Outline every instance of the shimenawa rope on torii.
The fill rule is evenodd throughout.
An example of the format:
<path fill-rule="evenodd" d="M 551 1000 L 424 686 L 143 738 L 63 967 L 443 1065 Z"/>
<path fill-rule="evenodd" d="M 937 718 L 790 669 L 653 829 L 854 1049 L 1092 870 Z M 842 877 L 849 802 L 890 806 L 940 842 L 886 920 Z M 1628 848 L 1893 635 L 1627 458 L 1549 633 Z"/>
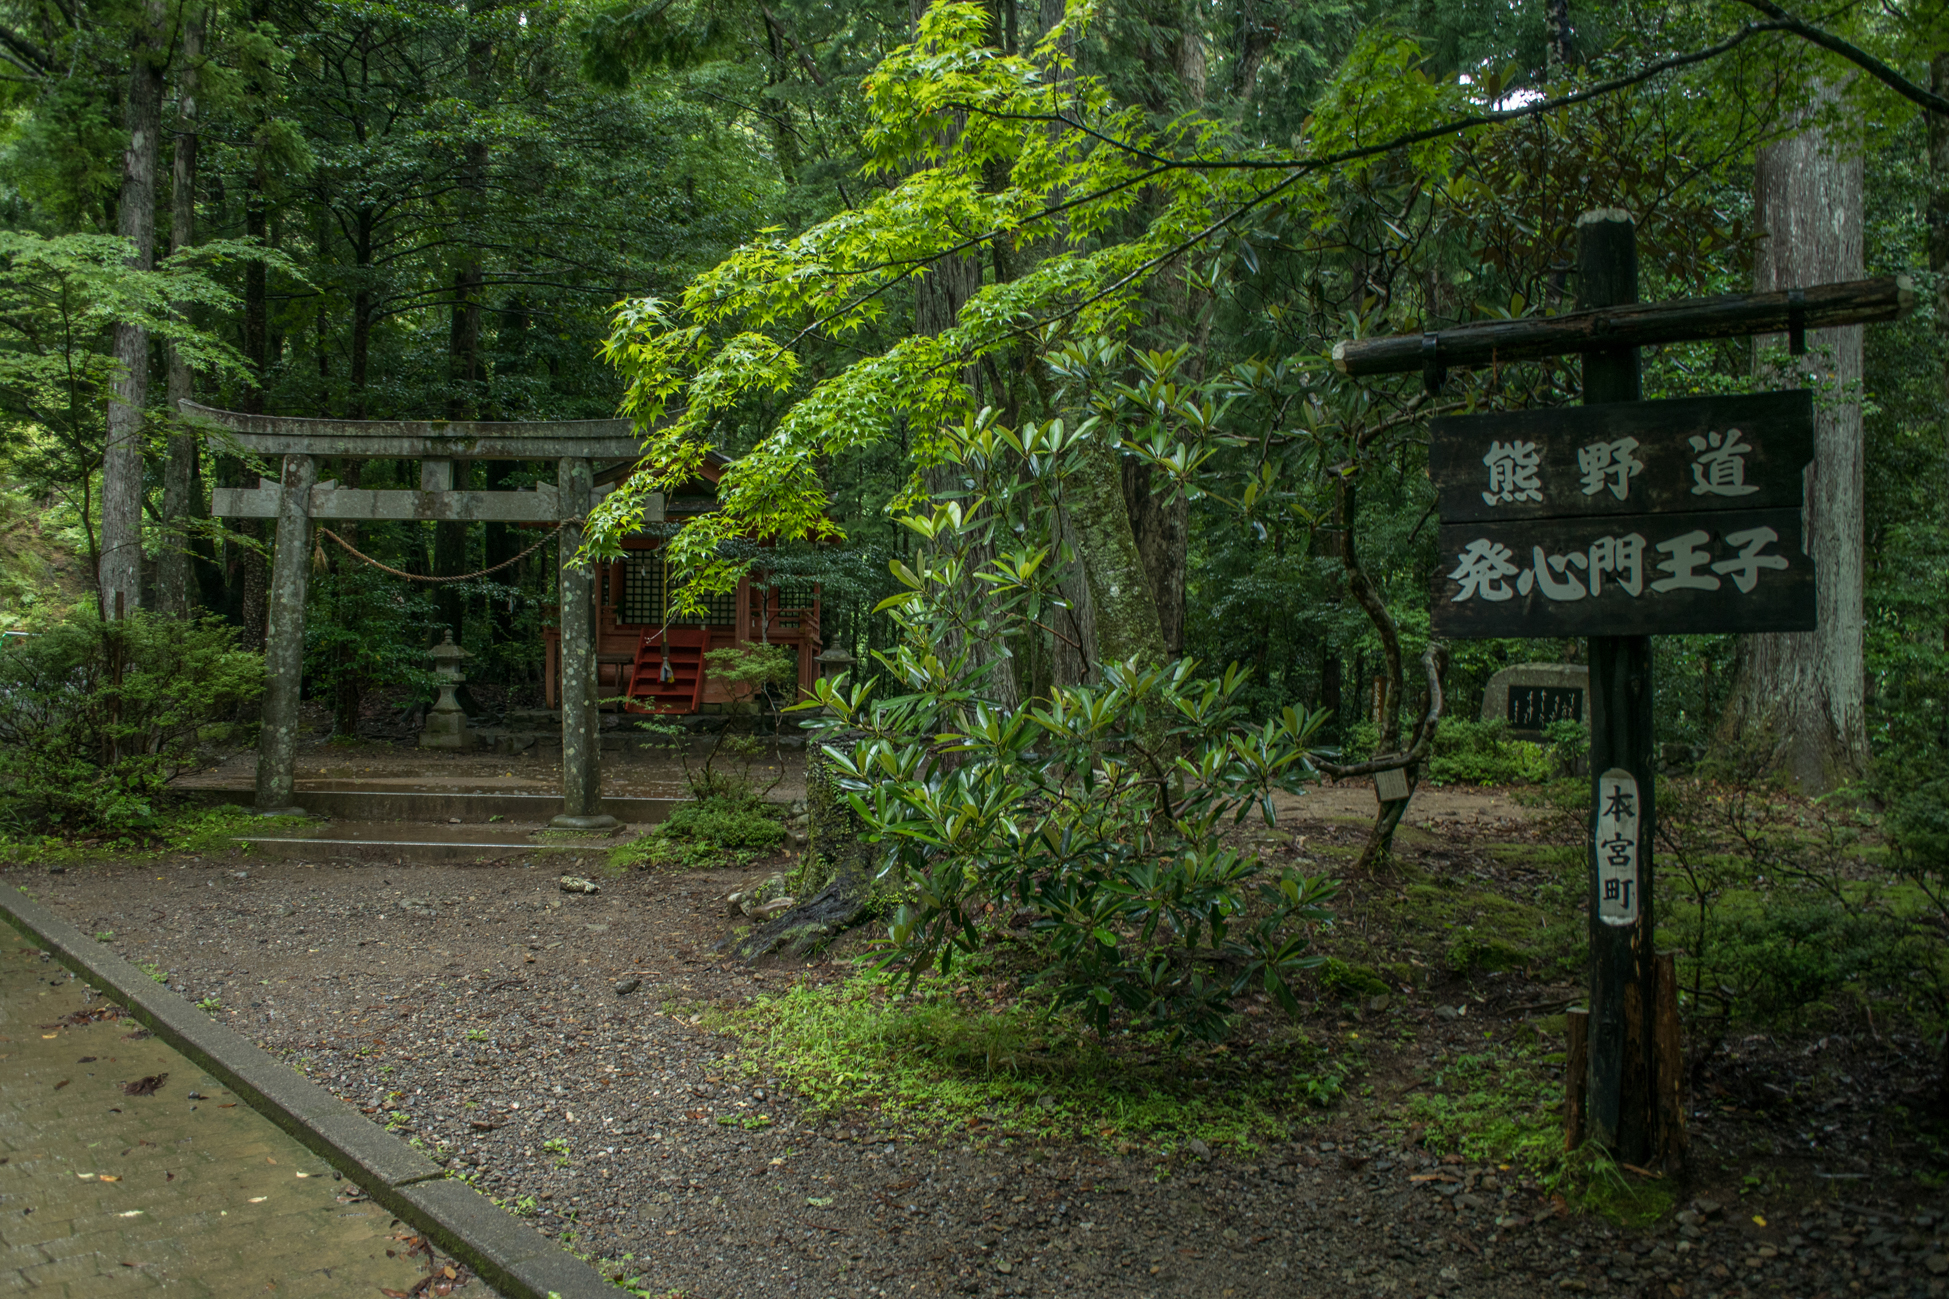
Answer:
<path fill-rule="evenodd" d="M 436 584 L 466 581 L 485 576 L 511 566 L 548 543 L 565 524 L 558 522 L 550 532 L 525 550 L 505 561 L 474 573 L 449 576 L 433 576 L 412 574 L 387 565 L 365 554 L 328 528 L 321 526 L 317 528 L 318 535 L 330 538 L 352 555 L 367 564 L 391 575 L 412 581 Z M 315 567 L 323 569 L 327 562 L 321 545 L 315 542 L 313 561 Z"/>

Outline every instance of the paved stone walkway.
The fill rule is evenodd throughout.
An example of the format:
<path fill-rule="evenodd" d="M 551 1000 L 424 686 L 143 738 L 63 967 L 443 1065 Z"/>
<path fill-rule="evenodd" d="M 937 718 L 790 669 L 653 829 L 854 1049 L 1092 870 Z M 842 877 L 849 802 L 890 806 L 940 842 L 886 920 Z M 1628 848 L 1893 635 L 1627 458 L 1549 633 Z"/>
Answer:
<path fill-rule="evenodd" d="M 451 1266 L 444 1256 L 431 1261 L 412 1229 L 361 1198 L 355 1187 L 182 1055 L 105 1008 L 106 1001 L 10 928 L 0 923 L 0 1292 L 90 1298 L 151 1291 L 226 1299 L 257 1295 L 343 1297 L 391 1294 L 493 1299 L 494 1292 L 479 1279 L 429 1277 L 429 1266 Z M 127 1095 L 124 1085 L 161 1077 L 152 1095 Z"/>

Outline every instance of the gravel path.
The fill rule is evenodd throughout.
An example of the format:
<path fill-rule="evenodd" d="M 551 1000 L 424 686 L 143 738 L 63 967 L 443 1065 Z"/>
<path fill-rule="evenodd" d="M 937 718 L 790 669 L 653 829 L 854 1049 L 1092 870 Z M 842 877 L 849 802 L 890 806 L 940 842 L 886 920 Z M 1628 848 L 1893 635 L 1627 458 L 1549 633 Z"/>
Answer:
<path fill-rule="evenodd" d="M 783 1093 L 743 1046 L 700 1023 L 704 1008 L 733 1006 L 793 979 L 839 977 L 836 965 L 749 973 L 710 955 L 725 930 L 721 897 L 753 873 L 629 877 L 592 896 L 564 895 L 542 868 L 320 865 L 204 859 L 5 875 L 138 962 L 156 962 L 185 996 L 222 1001 L 216 1013 L 326 1086 L 468 1170 L 483 1189 L 650 1293 L 706 1297 L 946 1294 L 1506 1296 L 1560 1290 L 1667 1296 L 1949 1294 L 1942 1208 L 1851 1173 L 1827 1199 L 1739 1197 L 1738 1130 L 1700 1129 L 1703 1203 L 1643 1231 L 1562 1216 L 1549 1198 L 1497 1166 L 1444 1163 L 1383 1126 L 1357 1093 L 1292 1143 L 1252 1157 L 1112 1155 L 1095 1146 L 899 1140 L 859 1116 L 818 1117 Z M 1416 995 L 1363 1067 L 1395 1090 L 1483 1035 L 1484 1020 L 1430 1015 L 1437 997 Z"/>

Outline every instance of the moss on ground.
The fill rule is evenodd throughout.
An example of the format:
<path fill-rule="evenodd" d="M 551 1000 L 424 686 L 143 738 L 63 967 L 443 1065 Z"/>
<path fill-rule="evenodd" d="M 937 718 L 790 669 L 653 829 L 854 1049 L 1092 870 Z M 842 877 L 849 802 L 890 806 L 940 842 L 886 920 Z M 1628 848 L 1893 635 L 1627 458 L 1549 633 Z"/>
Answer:
<path fill-rule="evenodd" d="M 1133 1033 L 1105 1043 L 1069 1019 L 1018 999 L 984 1007 L 972 1003 L 978 990 L 958 980 L 924 977 L 911 993 L 889 976 L 861 972 L 840 985 L 804 985 L 721 1016 L 720 1026 L 742 1038 L 766 1070 L 782 1075 L 817 1110 L 867 1111 L 886 1131 L 957 1135 L 969 1141 L 1083 1139 L 1118 1148 L 1150 1146 L 1168 1150 L 1190 1139 L 1248 1150 L 1288 1137 L 1309 1110 L 1330 1102 L 1341 1092 L 1344 1072 L 1297 1028 L 1280 1030 L 1271 1041 L 1167 1053 L 1159 1042 Z"/>
<path fill-rule="evenodd" d="M 265 817 L 248 808 L 232 805 L 214 807 L 184 806 L 166 811 L 153 826 L 116 835 L 90 836 L 75 840 L 49 835 L 0 835 L 0 859 L 13 863 L 64 868 L 153 859 L 177 853 L 206 854 L 230 851 L 242 835 L 288 830 L 309 820 L 303 817 Z"/>

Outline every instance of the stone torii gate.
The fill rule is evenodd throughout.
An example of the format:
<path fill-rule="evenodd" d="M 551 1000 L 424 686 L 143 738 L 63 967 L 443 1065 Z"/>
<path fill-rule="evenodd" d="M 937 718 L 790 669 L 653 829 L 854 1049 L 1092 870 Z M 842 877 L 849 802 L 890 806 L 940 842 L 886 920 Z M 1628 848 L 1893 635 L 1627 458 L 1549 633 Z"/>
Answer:
<path fill-rule="evenodd" d="M 211 450 L 221 453 L 240 449 L 281 460 L 281 480 L 251 488 L 214 488 L 211 514 L 221 517 L 276 518 L 276 542 L 268 598 L 267 677 L 256 781 L 255 807 L 264 814 L 297 811 L 292 805 L 312 519 L 557 523 L 562 676 L 562 811 L 551 824 L 566 829 L 607 829 L 618 823 L 601 809 L 592 571 L 570 564 L 582 541 L 584 520 L 595 501 L 593 460 L 632 461 L 641 454 L 631 421 L 621 419 L 553 422 L 338 420 L 251 415 L 183 403 L 182 413 L 225 431 Z M 320 457 L 416 459 L 421 465 L 420 490 L 350 490 L 316 480 Z M 454 490 L 454 463 L 478 459 L 557 460 L 557 484 L 518 491 Z"/>

